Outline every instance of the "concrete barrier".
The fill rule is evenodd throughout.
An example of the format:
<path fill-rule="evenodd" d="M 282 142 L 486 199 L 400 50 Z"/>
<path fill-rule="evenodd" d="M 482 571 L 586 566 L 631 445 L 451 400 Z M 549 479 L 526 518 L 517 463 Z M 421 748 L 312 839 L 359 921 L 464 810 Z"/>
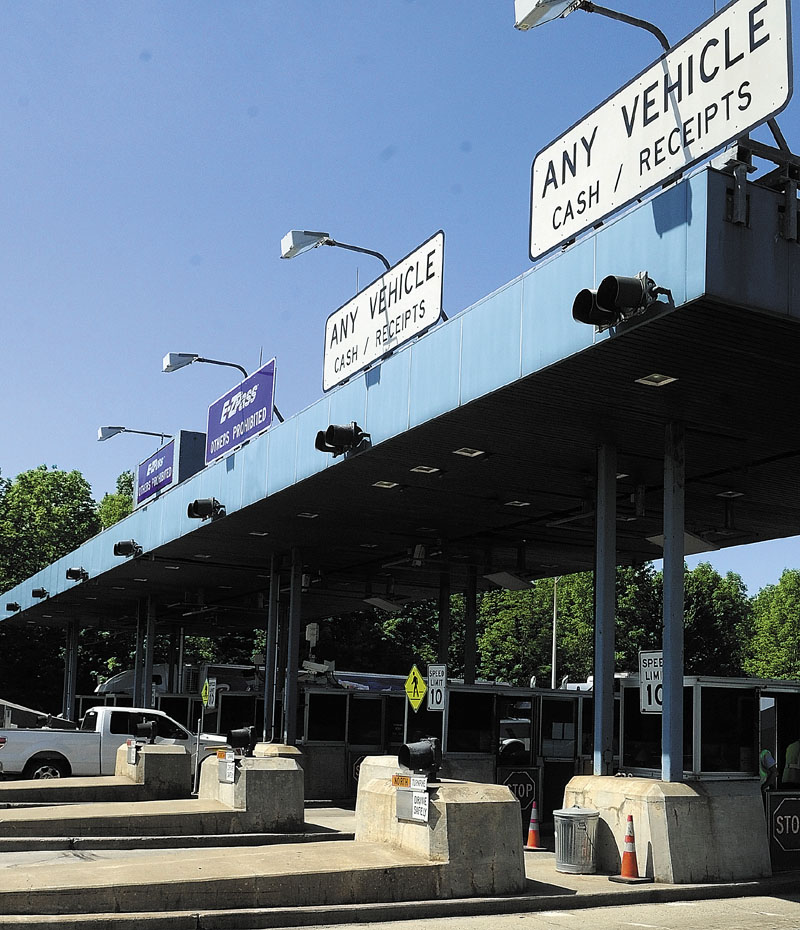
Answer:
<path fill-rule="evenodd" d="M 237 765 L 234 783 L 229 785 L 219 782 L 217 756 L 210 756 L 201 766 L 200 797 L 163 800 L 145 800 L 132 804 L 126 801 L 68 804 L 55 811 L 47 807 L 0 811 L 0 837 L 197 836 L 236 833 L 303 832 L 303 772 L 293 759 L 243 759 Z M 185 769 L 183 765 L 160 769 L 159 764 L 170 758 L 168 753 L 148 753 L 143 749 L 139 756 L 149 759 L 149 768 L 143 768 L 144 777 L 152 779 L 154 770 L 174 774 Z M 153 746 L 145 749 L 156 750 L 163 747 Z"/>
<path fill-rule="evenodd" d="M 367 757 L 361 765 L 356 810 L 356 841 L 376 843 L 398 849 L 432 862 L 446 863 L 439 880 L 439 894 L 443 897 L 520 893 L 525 884 L 520 804 L 507 786 L 447 780 L 429 785 L 429 819 L 427 823 L 398 821 L 396 809 L 397 789 L 391 785 L 391 774 L 407 771 L 401 768 L 396 757 Z"/>
<path fill-rule="evenodd" d="M 576 805 L 597 809 L 600 813 L 597 835 L 597 863 L 599 872 L 619 874 L 627 815 L 633 816 L 639 874 L 666 883 L 685 883 L 753 880 L 771 875 L 766 822 L 758 780 L 697 781 L 673 783 L 641 778 L 598 776 L 575 776 L 565 788 L 564 807 Z"/>
<path fill-rule="evenodd" d="M 246 813 L 253 832 L 280 831 L 301 831 L 304 821 L 303 771 L 295 759 L 277 755 L 238 759 L 235 764 L 233 784 L 221 782 L 219 776 L 219 764 L 215 756 L 204 761 L 201 767 L 198 800 L 209 800 L 218 801 L 234 811 Z"/>
<path fill-rule="evenodd" d="M 188 908 L 223 909 L 349 905 L 514 894 L 525 890 L 519 804 L 506 786 L 446 781 L 430 787 L 429 823 L 397 821 L 391 775 L 400 769 L 395 758 L 371 757 L 362 771 L 378 775 L 360 783 L 356 814 L 356 840 L 255 847 L 246 849 L 150 850 L 147 856 L 43 865 L 31 864 L 7 870 L 0 893 L 0 915 L 65 915 L 184 911 Z M 208 795 L 195 803 L 221 806 L 220 796 L 235 804 L 260 796 L 269 784 L 257 773 L 268 772 L 276 782 L 297 783 L 299 766 L 292 758 L 243 759 L 233 785 L 220 783 L 214 759 L 204 762 L 200 788 Z M 249 916 L 233 918 L 229 926 L 252 926 Z M 269 761 L 272 768 L 258 768 Z"/>
<path fill-rule="evenodd" d="M 127 764 L 127 748 L 124 744 L 117 750 L 115 776 L 74 777 L 38 780 L 16 780 L 0 782 L 0 804 L 38 804 L 43 805 L 85 803 L 112 801 L 132 802 L 136 801 L 189 798 L 191 792 L 191 757 L 185 748 L 177 746 L 145 745 L 138 751 L 136 765 Z"/>

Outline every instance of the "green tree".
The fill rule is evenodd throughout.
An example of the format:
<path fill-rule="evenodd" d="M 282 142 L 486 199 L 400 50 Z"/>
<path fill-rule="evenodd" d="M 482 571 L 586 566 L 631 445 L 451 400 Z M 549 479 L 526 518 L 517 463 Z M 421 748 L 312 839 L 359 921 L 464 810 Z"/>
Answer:
<path fill-rule="evenodd" d="M 119 475 L 116 481 L 116 493 L 106 493 L 98 505 L 98 515 L 103 529 L 107 529 L 132 513 L 133 507 L 133 472 L 129 470 Z"/>
<path fill-rule="evenodd" d="M 662 600 L 661 591 L 662 577 L 655 570 L 651 562 L 640 566 L 618 568 L 616 574 L 616 623 L 615 666 L 617 671 L 638 672 L 638 651 L 644 649 L 660 649 L 662 641 Z"/>
<path fill-rule="evenodd" d="M 13 480 L 3 479 L 0 483 L 0 591 L 6 591 L 77 547 L 99 530 L 99 521 L 89 485 L 78 471 L 68 472 L 43 466 L 21 473 Z M 22 628 L 4 623 L 0 631 L 0 647 L 3 657 L 3 698 L 45 710 L 60 711 L 63 670 L 63 630 L 36 626 Z"/>
<path fill-rule="evenodd" d="M 535 584 L 530 590 L 518 591 L 498 590 L 484 593 L 479 606 L 479 676 L 489 680 L 500 680 L 516 685 L 527 686 L 532 676 L 536 675 L 540 683 L 549 674 L 552 615 L 552 581 Z"/>
<path fill-rule="evenodd" d="M 699 674 L 729 676 L 741 676 L 743 670 L 744 648 L 750 634 L 751 606 L 743 580 L 737 573 L 729 572 L 723 577 L 708 563 L 700 563 L 694 570 L 685 572 L 684 625 L 684 665 L 686 674 Z"/>
<path fill-rule="evenodd" d="M 4 481 L 0 489 L 0 589 L 7 590 L 75 548 L 99 531 L 100 525 L 89 484 L 78 471 L 67 472 L 43 465 L 21 473 L 12 481 Z"/>
<path fill-rule="evenodd" d="M 754 599 L 752 623 L 753 634 L 748 646 L 744 666 L 747 673 L 758 677 L 800 679 L 800 569 L 786 569 L 777 583 L 761 589 Z"/>

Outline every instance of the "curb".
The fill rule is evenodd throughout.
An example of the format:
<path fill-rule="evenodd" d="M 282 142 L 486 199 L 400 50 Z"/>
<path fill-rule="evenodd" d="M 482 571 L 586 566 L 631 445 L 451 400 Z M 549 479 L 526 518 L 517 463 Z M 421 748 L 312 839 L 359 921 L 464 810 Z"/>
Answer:
<path fill-rule="evenodd" d="M 320 832 L 297 834 L 264 834 L 260 833 L 208 835 L 124 836 L 31 837 L 0 838 L 0 854 L 23 851 L 60 851 L 102 849 L 116 850 L 149 849 L 239 847 L 354 839 L 354 832 Z"/>
<path fill-rule="evenodd" d="M 354 923 L 378 923 L 392 921 L 534 913 L 540 911 L 568 911 L 599 907 L 616 907 L 625 905 L 725 899 L 785 893 L 798 893 L 800 874 L 793 872 L 774 878 L 751 882 L 659 887 L 650 885 L 602 893 L 506 896 L 495 898 L 466 898 L 445 900 L 311 906 L 213 911 L 184 911 L 168 913 L 134 912 L 124 914 L 46 915 L 27 915 L 0 917 L 0 930 L 51 930 L 55 927 L 63 927 L 67 930 L 213 930 L 260 930 Z"/>

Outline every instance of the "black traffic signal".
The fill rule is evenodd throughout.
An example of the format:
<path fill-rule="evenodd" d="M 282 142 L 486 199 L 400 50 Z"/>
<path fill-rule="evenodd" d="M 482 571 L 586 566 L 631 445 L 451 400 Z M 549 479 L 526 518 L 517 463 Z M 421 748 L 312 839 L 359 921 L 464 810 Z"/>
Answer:
<path fill-rule="evenodd" d="M 369 439 L 369 435 L 362 430 L 354 420 L 348 425 L 329 425 L 326 430 L 317 432 L 315 443 L 315 448 L 319 451 L 331 454 L 335 456 L 356 450 Z"/>

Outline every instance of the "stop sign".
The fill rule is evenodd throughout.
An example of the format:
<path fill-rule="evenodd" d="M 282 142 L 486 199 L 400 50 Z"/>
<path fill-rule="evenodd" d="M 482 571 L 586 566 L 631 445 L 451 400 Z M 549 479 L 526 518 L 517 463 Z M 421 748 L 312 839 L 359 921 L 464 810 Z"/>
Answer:
<path fill-rule="evenodd" d="M 519 801 L 523 811 L 530 808 L 533 802 L 536 798 L 536 786 L 534 778 L 530 771 L 523 770 L 513 770 L 503 779 L 503 784 L 507 785 Z"/>
<path fill-rule="evenodd" d="M 785 797 L 778 802 L 773 811 L 773 837 L 776 844 L 783 850 L 787 852 L 800 850 L 800 797 Z"/>

